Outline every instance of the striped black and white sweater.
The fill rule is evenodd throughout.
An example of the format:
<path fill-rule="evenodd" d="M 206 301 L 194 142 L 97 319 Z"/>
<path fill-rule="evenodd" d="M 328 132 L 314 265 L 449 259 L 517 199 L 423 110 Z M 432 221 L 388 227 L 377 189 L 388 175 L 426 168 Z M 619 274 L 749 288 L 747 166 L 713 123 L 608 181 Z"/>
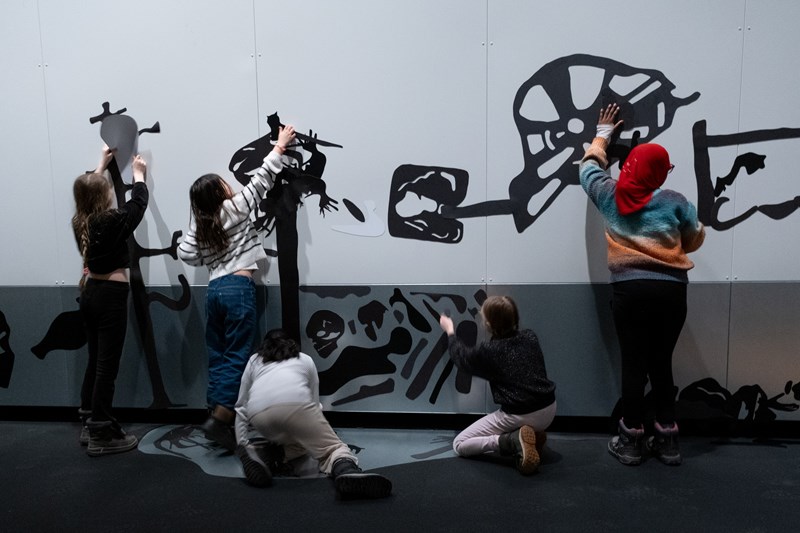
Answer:
<path fill-rule="evenodd" d="M 276 177 L 282 169 L 281 156 L 273 151 L 265 157 L 262 165 L 256 172 L 249 183 L 239 192 L 222 204 L 220 218 L 224 229 L 229 235 L 229 245 L 226 250 L 215 252 L 197 242 L 195 220 L 192 219 L 189 230 L 178 248 L 178 256 L 186 263 L 193 266 L 207 266 L 210 274 L 209 281 L 241 270 L 257 270 L 256 262 L 267 257 L 250 216 L 264 196 L 272 187 Z"/>

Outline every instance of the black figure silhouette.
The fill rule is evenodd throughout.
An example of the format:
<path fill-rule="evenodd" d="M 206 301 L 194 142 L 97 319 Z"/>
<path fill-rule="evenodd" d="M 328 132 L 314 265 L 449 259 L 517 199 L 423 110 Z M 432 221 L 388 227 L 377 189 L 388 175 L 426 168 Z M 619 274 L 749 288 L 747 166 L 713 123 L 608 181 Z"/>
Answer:
<path fill-rule="evenodd" d="M 177 261 L 177 247 L 182 231 L 174 231 L 170 246 L 162 249 L 150 249 L 141 246 L 132 234 L 128 241 L 130 260 L 130 290 L 138 332 L 146 361 L 153 397 L 150 408 L 164 408 L 181 405 L 171 402 L 165 388 L 158 359 L 152 320 L 149 305 L 154 302 L 176 311 L 187 308 L 192 298 L 188 282 L 182 274 L 178 276 L 182 291 L 181 296 L 174 300 L 162 294 L 148 291 L 143 278 L 140 262 L 144 258 L 167 254 Z M 152 127 L 138 130 L 135 121 L 125 113 L 125 108 L 112 113 L 108 102 L 104 102 L 102 114 L 89 118 L 90 125 L 100 122 L 107 128 L 101 128 L 101 136 L 107 135 L 109 130 L 133 132 L 133 136 L 118 144 L 117 139 L 103 138 L 109 147 L 116 150 L 116 154 L 107 167 L 112 180 L 117 205 L 124 205 L 126 192 L 132 188 L 132 184 L 125 184 L 117 160 L 127 162 L 136 151 L 138 136 L 144 133 L 160 133 L 160 126 L 157 121 Z M 41 360 L 53 349 L 75 350 L 83 346 L 86 340 L 79 311 L 70 311 L 61 314 L 55 318 L 43 340 L 31 350 Z"/>
<path fill-rule="evenodd" d="M 324 216 L 326 211 L 338 210 L 337 201 L 326 194 L 326 183 L 322 180 L 327 157 L 319 150 L 320 146 L 341 148 L 340 145 L 318 139 L 311 130 L 308 135 L 296 133 L 296 144 L 290 146 L 284 154 L 290 162 L 277 177 L 273 187 L 262 200 L 256 213 L 255 228 L 269 235 L 275 230 L 277 252 L 267 253 L 278 257 L 282 316 L 281 328 L 300 343 L 299 292 L 297 213 L 305 198 L 312 195 L 319 195 L 319 212 Z M 250 181 L 252 172 L 259 168 L 264 158 L 272 148 L 271 141 L 276 140 L 281 123 L 277 113 L 268 117 L 269 133 L 241 148 L 233 155 L 228 168 L 240 183 L 245 184 Z M 311 155 L 306 161 L 298 147 Z"/>

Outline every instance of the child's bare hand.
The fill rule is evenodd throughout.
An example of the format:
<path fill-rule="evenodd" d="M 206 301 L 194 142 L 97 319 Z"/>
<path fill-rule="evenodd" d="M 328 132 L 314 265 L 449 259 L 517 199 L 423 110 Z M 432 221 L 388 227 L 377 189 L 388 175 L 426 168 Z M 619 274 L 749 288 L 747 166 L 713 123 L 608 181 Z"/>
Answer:
<path fill-rule="evenodd" d="M 624 122 L 621 120 L 615 123 L 616 118 L 619 112 L 619 106 L 615 103 L 613 103 L 600 110 L 600 116 L 598 121 L 598 125 L 613 125 L 614 130 Z"/>
<path fill-rule="evenodd" d="M 145 181 L 146 175 L 147 165 L 145 161 L 141 156 L 137 154 L 134 158 L 132 162 L 132 166 L 134 181 Z"/>
<path fill-rule="evenodd" d="M 443 314 L 442 314 L 439 321 L 441 329 L 449 335 L 454 335 L 454 327 L 453 320 L 449 317 Z"/>

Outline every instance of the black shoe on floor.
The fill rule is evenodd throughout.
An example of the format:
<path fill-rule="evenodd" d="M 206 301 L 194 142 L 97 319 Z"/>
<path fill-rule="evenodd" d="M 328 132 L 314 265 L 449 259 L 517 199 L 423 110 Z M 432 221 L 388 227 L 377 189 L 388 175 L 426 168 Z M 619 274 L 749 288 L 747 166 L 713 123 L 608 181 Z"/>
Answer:
<path fill-rule="evenodd" d="M 133 435 L 128 435 L 119 427 L 106 426 L 95 429 L 89 424 L 89 439 L 87 449 L 87 454 L 92 457 L 121 453 L 136 449 L 139 440 Z"/>
<path fill-rule="evenodd" d="M 682 462 L 678 440 L 679 431 L 677 423 L 673 423 L 670 427 L 665 427 L 656 421 L 655 424 L 655 435 L 650 437 L 646 442 L 646 446 L 649 452 L 663 463 L 670 466 L 679 466 Z"/>
<path fill-rule="evenodd" d="M 210 415 L 207 420 L 200 426 L 200 428 L 208 439 L 215 442 L 224 448 L 232 452 L 236 450 L 236 444 L 233 432 L 232 427 L 217 419 Z"/>
<path fill-rule="evenodd" d="M 618 424 L 618 435 L 609 440 L 608 445 L 608 451 L 613 456 L 623 465 L 634 466 L 640 465 L 643 461 L 642 450 L 644 434 L 644 430 L 640 428 L 628 428 L 621 418 Z"/>
<path fill-rule="evenodd" d="M 387 497 L 391 494 L 392 484 L 390 480 L 379 474 L 363 472 L 354 461 L 348 458 L 339 458 L 332 467 L 332 474 L 337 492 L 344 499 L 374 499 Z"/>
<path fill-rule="evenodd" d="M 237 446 L 235 453 L 242 463 L 244 473 L 248 484 L 257 487 L 266 487 L 272 485 L 272 474 L 269 468 L 263 461 L 255 450 L 249 446 L 241 445 Z"/>

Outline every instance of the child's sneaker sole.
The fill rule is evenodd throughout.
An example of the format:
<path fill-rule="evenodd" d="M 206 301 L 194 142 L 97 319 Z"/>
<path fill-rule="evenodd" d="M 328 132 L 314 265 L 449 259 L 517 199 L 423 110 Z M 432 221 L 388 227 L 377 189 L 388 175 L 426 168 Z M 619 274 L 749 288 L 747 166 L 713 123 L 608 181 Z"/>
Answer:
<path fill-rule="evenodd" d="M 522 454 L 517 463 L 517 469 L 524 475 L 529 475 L 533 474 L 537 471 L 541 461 L 536 445 L 537 443 L 536 434 L 532 427 L 528 426 L 522 426 L 519 431 L 519 441 L 522 448 Z"/>

